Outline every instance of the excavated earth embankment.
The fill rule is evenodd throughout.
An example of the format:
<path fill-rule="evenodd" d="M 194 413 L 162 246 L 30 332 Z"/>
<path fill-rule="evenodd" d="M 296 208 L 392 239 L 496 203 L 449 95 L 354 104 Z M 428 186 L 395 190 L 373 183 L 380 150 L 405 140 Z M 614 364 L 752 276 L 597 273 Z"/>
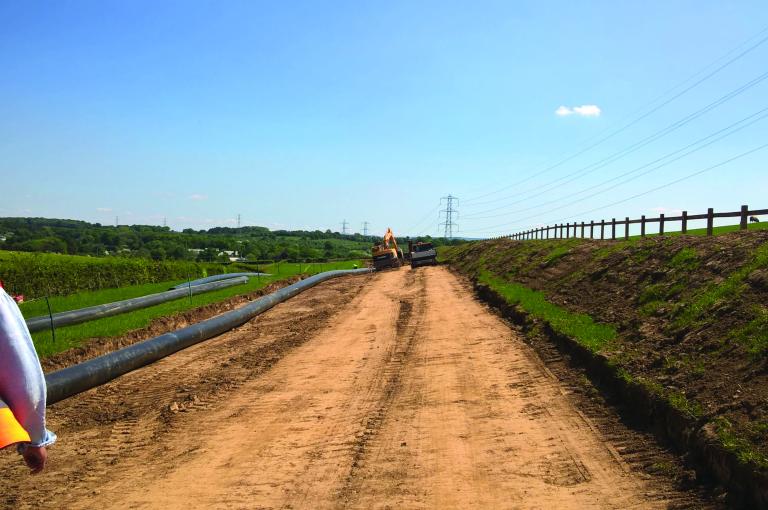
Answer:
<path fill-rule="evenodd" d="M 598 349 L 590 349 L 577 339 L 570 344 L 583 354 L 584 362 L 603 367 L 597 371 L 613 373 L 607 386 L 627 388 L 621 398 L 633 398 L 634 402 L 624 402 L 634 413 L 656 423 L 646 423 L 681 448 L 700 460 L 698 467 L 737 494 L 741 504 L 768 504 L 768 440 L 768 278 L 768 232 L 749 232 L 710 237 L 658 237 L 625 241 L 561 240 L 529 241 L 495 240 L 468 244 L 444 251 L 445 258 L 458 271 L 477 281 L 503 282 L 542 292 L 548 302 L 571 314 L 584 314 L 615 329 L 616 337 Z M 530 321 L 522 303 L 507 309 L 522 323 L 528 322 L 532 335 L 548 331 L 550 338 L 563 337 L 542 321 Z M 498 304 L 505 300 L 489 285 L 480 285 L 485 298 Z M 655 414 L 646 407 L 667 409 Z"/>

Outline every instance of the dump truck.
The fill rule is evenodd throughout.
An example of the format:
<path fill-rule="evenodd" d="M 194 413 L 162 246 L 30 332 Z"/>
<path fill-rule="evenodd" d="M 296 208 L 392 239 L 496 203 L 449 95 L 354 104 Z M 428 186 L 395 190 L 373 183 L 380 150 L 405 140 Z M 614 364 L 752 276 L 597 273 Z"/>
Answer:
<path fill-rule="evenodd" d="M 373 265 L 376 270 L 381 270 L 387 268 L 398 268 L 402 266 L 404 257 L 402 250 L 398 246 L 391 228 L 388 228 L 383 238 L 383 242 L 375 245 L 372 248 Z"/>
<path fill-rule="evenodd" d="M 437 263 L 436 259 L 437 253 L 432 243 L 426 242 L 415 242 L 409 242 L 410 263 L 412 268 L 422 265 L 436 265 Z"/>

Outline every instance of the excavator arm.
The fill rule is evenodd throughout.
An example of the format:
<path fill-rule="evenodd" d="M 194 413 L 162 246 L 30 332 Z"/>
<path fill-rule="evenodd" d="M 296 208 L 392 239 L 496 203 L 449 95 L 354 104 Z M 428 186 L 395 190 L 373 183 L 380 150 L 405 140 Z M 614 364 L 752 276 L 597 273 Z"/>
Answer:
<path fill-rule="evenodd" d="M 384 236 L 384 243 L 387 248 L 390 246 L 390 242 L 392 242 L 396 251 L 398 248 L 397 242 L 391 228 L 388 228 Z"/>

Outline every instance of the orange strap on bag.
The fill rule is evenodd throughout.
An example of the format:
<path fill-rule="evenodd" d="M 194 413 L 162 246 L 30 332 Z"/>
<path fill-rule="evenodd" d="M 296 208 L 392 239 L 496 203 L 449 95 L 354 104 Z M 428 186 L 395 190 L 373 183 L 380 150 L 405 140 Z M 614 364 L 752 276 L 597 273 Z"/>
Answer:
<path fill-rule="evenodd" d="M 31 442 L 30 437 L 26 430 L 21 426 L 9 408 L 0 402 L 0 449 L 4 448 L 10 445 L 21 442 Z"/>

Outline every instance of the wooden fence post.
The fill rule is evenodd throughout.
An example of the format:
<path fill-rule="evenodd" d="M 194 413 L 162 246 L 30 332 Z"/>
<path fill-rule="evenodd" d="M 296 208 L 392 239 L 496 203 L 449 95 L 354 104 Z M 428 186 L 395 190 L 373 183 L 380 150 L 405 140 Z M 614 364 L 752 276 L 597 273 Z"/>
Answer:
<path fill-rule="evenodd" d="M 585 225 L 583 221 L 581 223 L 581 236 L 582 240 L 584 238 L 585 230 Z"/>
<path fill-rule="evenodd" d="M 590 239 L 594 239 L 594 222 L 592 219 L 590 222 Z"/>
<path fill-rule="evenodd" d="M 662 214 L 660 214 L 659 223 L 659 236 L 663 236 L 664 234 L 664 230 L 665 216 L 662 212 Z"/>
<path fill-rule="evenodd" d="M 604 234 L 605 224 L 605 220 L 603 219 L 601 219 L 600 228 L 600 239 L 603 240 L 604 240 Z"/>
<path fill-rule="evenodd" d="M 645 215 L 642 215 L 641 218 L 641 237 L 644 238 L 646 237 L 646 219 Z"/>
<path fill-rule="evenodd" d="M 747 205 L 742 205 L 741 207 L 740 230 L 747 230 L 748 226 L 748 211 L 749 209 Z"/>
<path fill-rule="evenodd" d="M 629 229 L 630 221 L 629 217 L 626 217 L 625 220 L 625 230 L 624 239 L 627 240 L 629 239 Z"/>
<path fill-rule="evenodd" d="M 569 221 L 566 225 L 566 234 L 565 238 L 569 238 L 570 236 L 570 223 Z"/>
<path fill-rule="evenodd" d="M 682 234 L 686 234 L 687 233 L 688 213 L 687 211 L 683 211 L 682 214 L 682 221 L 681 230 Z"/>
<path fill-rule="evenodd" d="M 711 236 L 714 234 L 713 233 L 714 212 L 713 208 L 708 208 L 707 215 L 707 236 Z"/>
<path fill-rule="evenodd" d="M 614 240 L 616 239 L 616 219 L 614 218 L 612 218 L 612 232 L 611 239 Z"/>

